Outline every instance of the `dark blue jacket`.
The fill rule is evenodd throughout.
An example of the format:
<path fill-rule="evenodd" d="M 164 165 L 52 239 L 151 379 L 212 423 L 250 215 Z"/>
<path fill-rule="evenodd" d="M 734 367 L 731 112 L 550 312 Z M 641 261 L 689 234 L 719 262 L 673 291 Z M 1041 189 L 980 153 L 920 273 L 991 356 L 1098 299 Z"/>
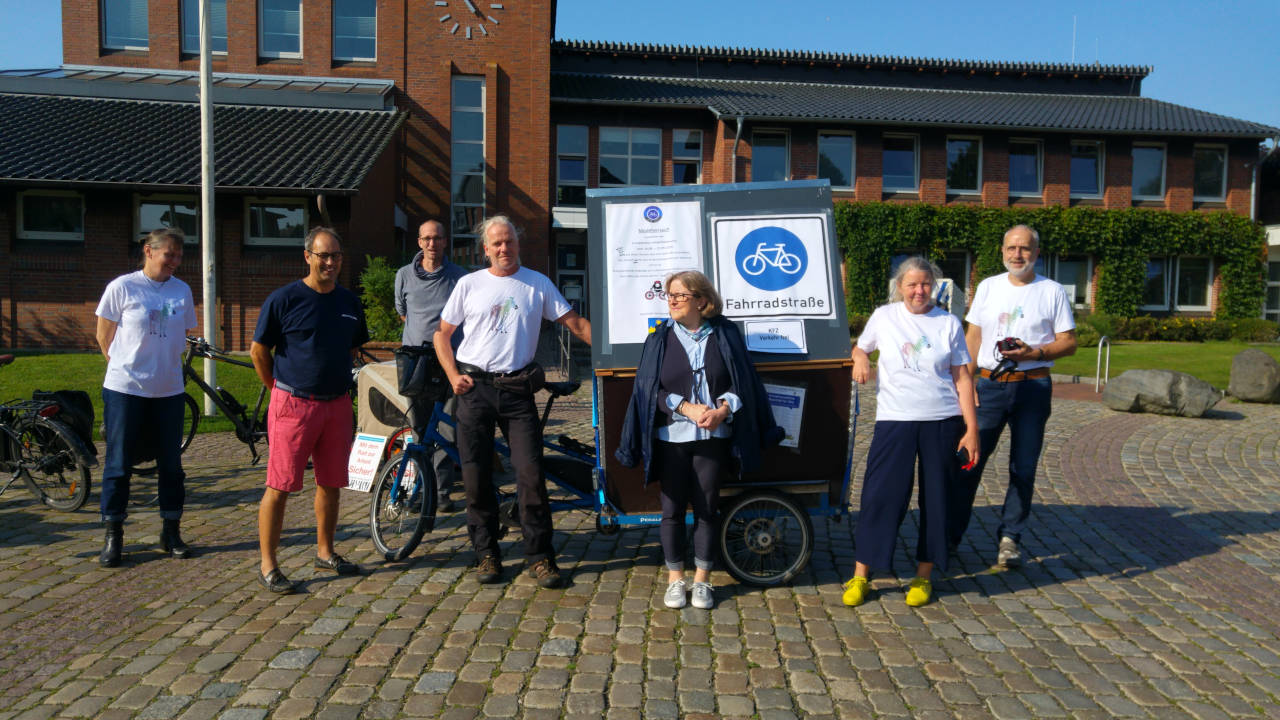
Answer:
<path fill-rule="evenodd" d="M 742 400 L 742 407 L 733 417 L 731 440 L 734 454 L 743 472 L 754 470 L 760 465 L 762 449 L 775 445 L 783 439 L 784 431 L 774 421 L 766 392 L 750 358 L 741 334 L 734 323 L 722 317 L 709 319 L 714 329 L 712 336 L 729 370 L 732 391 Z M 658 410 L 659 383 L 671 320 L 659 326 L 645 341 L 615 458 L 623 465 L 630 468 L 643 463 L 645 484 L 651 481 L 651 465 L 654 430 Z"/>

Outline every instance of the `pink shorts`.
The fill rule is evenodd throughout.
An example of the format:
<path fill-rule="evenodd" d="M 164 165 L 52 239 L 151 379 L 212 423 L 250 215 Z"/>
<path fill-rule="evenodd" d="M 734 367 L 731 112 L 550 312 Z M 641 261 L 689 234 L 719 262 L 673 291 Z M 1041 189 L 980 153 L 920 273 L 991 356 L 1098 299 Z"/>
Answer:
<path fill-rule="evenodd" d="M 302 399 L 273 387 L 269 406 L 267 486 L 283 492 L 299 492 L 303 487 L 303 475 L 309 458 L 313 459 L 316 483 L 323 486 L 341 488 L 348 485 L 347 467 L 352 440 L 352 404 L 348 395 L 325 401 Z"/>

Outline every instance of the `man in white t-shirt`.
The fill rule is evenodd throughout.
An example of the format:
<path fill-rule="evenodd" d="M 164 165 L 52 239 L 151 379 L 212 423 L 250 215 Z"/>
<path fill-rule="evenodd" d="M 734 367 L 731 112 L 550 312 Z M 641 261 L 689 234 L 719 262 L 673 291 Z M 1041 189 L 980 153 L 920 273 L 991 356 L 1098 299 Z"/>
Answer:
<path fill-rule="evenodd" d="M 1021 535 L 1030 514 L 1036 469 L 1051 408 L 1052 386 L 1050 371 L 1054 359 L 1074 354 L 1076 346 L 1072 305 L 1062 285 L 1034 272 L 1039 251 L 1039 233 L 1025 225 L 1017 225 L 1005 233 L 1002 245 L 1003 262 L 1008 272 L 981 281 L 966 319 L 969 325 L 966 335 L 977 396 L 981 450 L 978 465 L 960 474 L 949 502 L 948 540 L 953 548 L 958 545 L 969 522 L 975 495 L 986 463 L 1007 424 L 1010 429 L 1009 481 L 998 530 L 997 565 L 1013 568 L 1022 562 Z M 1009 361 L 1016 363 L 1016 369 L 1001 373 Z M 997 349 L 997 342 L 1007 339 L 1007 349 Z"/>
<path fill-rule="evenodd" d="M 542 587 L 559 587 L 562 578 L 554 559 L 551 512 L 542 469 L 542 449 L 539 417 L 533 395 L 543 374 L 533 361 L 543 319 L 560 323 L 589 345 L 591 341 L 591 323 L 574 311 L 548 277 L 520 265 L 518 233 L 505 215 L 496 215 L 482 222 L 475 232 L 482 238 L 489 267 L 461 277 L 446 303 L 434 339 L 435 350 L 457 396 L 457 442 L 467 503 L 468 532 L 477 556 L 477 580 L 482 583 L 498 582 L 502 576 L 498 529 L 498 510 L 492 480 L 494 426 L 501 427 L 508 441 L 517 482 L 517 498 L 527 568 Z M 465 337 L 455 353 L 450 342 L 454 331 L 465 324 Z"/>

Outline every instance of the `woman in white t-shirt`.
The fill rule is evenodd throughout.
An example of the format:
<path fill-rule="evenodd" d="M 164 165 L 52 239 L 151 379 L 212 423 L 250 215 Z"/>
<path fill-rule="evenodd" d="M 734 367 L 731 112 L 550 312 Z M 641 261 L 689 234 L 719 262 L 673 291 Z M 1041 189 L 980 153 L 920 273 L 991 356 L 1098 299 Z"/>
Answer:
<path fill-rule="evenodd" d="M 143 262 L 140 270 L 121 276 L 109 283 L 97 308 L 96 340 L 108 364 L 103 384 L 105 457 L 101 493 L 101 513 L 106 529 L 100 565 L 113 568 L 121 563 L 123 527 L 128 505 L 133 455 L 141 439 L 156 452 L 160 515 L 164 526 L 160 538 L 162 550 L 178 558 L 189 558 L 193 552 L 182 540 L 178 529 L 185 499 L 184 480 L 180 454 L 185 382 L 182 366 L 186 332 L 197 325 L 190 286 L 173 275 L 182 260 L 184 237 L 180 229 L 164 228 L 151 232 L 143 241 Z"/>
<path fill-rule="evenodd" d="M 932 597 L 931 575 L 935 565 L 945 572 L 947 559 L 946 487 L 955 477 L 961 465 L 978 459 L 979 439 L 972 382 L 966 366 L 970 359 L 959 319 L 932 304 L 932 292 L 941 271 L 931 261 L 917 255 L 902 262 L 890 283 L 890 303 L 874 311 L 852 352 L 854 381 L 865 384 L 871 375 L 869 353 L 879 348 L 876 424 L 868 454 L 855 537 L 855 575 L 845 585 L 842 601 L 849 606 L 861 605 L 869 595 L 868 581 L 872 570 L 891 570 L 898 529 L 908 509 L 918 464 L 920 520 L 916 575 L 905 594 L 910 607 L 925 605 Z"/>

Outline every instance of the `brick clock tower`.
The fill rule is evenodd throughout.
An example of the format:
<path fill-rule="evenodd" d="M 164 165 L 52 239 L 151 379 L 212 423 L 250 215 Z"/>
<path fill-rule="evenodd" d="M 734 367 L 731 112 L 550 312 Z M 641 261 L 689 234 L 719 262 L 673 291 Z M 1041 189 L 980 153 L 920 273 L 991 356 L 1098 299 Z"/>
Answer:
<path fill-rule="evenodd" d="M 553 0 L 407 0 L 403 76 L 394 78 L 405 94 L 399 101 L 411 114 L 403 132 L 401 190 L 412 233 L 421 217 L 448 218 L 456 258 L 469 259 L 468 245 L 475 241 L 471 231 L 480 218 L 506 212 L 525 233 L 521 258 L 526 265 L 544 272 L 549 271 L 550 191 L 550 47 L 554 23 Z"/>

